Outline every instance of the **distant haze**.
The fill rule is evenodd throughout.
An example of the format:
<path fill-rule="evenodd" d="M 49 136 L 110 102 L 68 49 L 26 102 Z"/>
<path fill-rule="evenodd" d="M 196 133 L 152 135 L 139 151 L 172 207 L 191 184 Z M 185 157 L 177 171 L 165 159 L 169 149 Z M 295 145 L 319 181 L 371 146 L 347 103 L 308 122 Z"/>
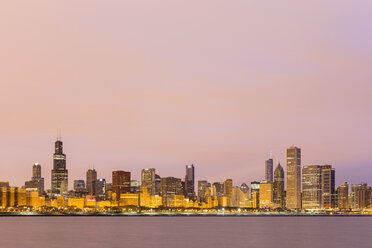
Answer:
<path fill-rule="evenodd" d="M 317 164 L 332 164 L 336 169 L 336 184 L 347 181 L 351 183 L 372 182 L 372 1 L 253 1 L 247 0 L 129 1 L 2 1 L 0 11 L 0 181 L 10 181 L 11 185 L 20 186 L 30 179 L 33 162 L 40 162 L 46 182 L 46 188 L 50 188 L 50 174 L 57 130 L 61 129 L 67 161 L 70 189 L 74 179 L 85 179 L 86 170 L 94 165 L 100 177 L 111 181 L 112 170 L 131 170 L 133 179 L 140 179 L 141 168 L 155 167 L 160 176 L 184 177 L 186 164 L 195 164 L 196 180 L 222 181 L 232 177 L 234 185 L 264 179 L 264 162 L 272 150 L 275 168 L 280 159 L 285 170 L 285 149 L 294 144 L 302 149 L 302 165 Z"/>

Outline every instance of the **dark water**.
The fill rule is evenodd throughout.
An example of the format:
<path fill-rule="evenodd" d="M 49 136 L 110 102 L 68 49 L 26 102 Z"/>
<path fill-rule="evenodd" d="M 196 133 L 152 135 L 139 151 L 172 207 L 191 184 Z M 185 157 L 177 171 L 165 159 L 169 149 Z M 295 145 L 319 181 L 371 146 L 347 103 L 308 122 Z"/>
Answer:
<path fill-rule="evenodd" d="M 53 248 L 86 247 L 94 248 L 103 247 L 126 247 L 130 248 L 145 247 L 201 247 L 205 248 L 220 247 L 264 247 L 287 248 L 293 247 L 310 248 L 319 248 L 323 247 L 332 248 L 354 248 L 372 247 L 372 218 L 368 217 L 0 217 L 0 247 L 25 247 L 36 248 L 49 247 Z"/>

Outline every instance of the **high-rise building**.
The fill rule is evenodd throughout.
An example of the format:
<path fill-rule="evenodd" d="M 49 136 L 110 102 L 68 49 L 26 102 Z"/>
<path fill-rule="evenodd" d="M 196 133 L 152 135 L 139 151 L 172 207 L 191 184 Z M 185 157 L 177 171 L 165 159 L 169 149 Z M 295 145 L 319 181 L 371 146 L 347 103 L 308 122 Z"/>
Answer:
<path fill-rule="evenodd" d="M 41 165 L 39 163 L 35 163 L 32 168 L 32 180 L 37 180 L 41 178 Z"/>
<path fill-rule="evenodd" d="M 273 194 L 273 199 L 275 207 L 283 209 L 285 208 L 284 186 L 284 171 L 282 167 L 279 162 L 276 168 L 274 174 Z"/>
<path fill-rule="evenodd" d="M 61 186 L 64 181 L 64 190 L 65 190 L 67 184 L 68 186 L 68 171 L 66 168 L 66 156 L 63 152 L 63 143 L 62 141 L 58 139 L 55 143 L 55 152 L 53 156 L 53 168 L 51 172 L 51 186 L 52 194 L 54 195 L 58 195 L 62 194 L 61 190 Z"/>
<path fill-rule="evenodd" d="M 180 178 L 168 177 L 164 177 L 166 178 L 161 178 L 160 193 L 161 196 L 164 197 L 168 195 L 183 195 L 183 192 L 182 181 Z"/>
<path fill-rule="evenodd" d="M 74 190 L 76 191 L 81 189 L 85 189 L 85 181 L 83 180 L 74 180 Z"/>
<path fill-rule="evenodd" d="M 349 208 L 348 193 L 349 185 L 346 181 L 343 185 L 341 185 L 337 188 L 338 208 L 339 210 L 344 211 L 349 210 Z"/>
<path fill-rule="evenodd" d="M 371 197 L 372 199 L 372 191 L 371 187 L 368 186 L 367 183 L 362 183 L 360 184 L 354 184 L 352 185 L 353 203 L 352 205 L 354 210 L 361 210 L 369 208 L 372 206 Z"/>
<path fill-rule="evenodd" d="M 120 194 L 129 193 L 130 193 L 130 186 L 131 178 L 131 174 L 130 172 L 122 171 L 113 171 L 112 174 L 112 192 L 116 194 L 116 200 L 119 201 L 120 199 Z"/>
<path fill-rule="evenodd" d="M 140 187 L 141 185 L 139 181 L 137 180 L 131 180 L 131 184 L 130 182 L 131 188 L 131 193 L 140 193 Z"/>
<path fill-rule="evenodd" d="M 273 182 L 273 159 L 271 158 L 265 161 L 265 180 L 268 182 Z"/>
<path fill-rule="evenodd" d="M 141 186 L 146 186 L 147 188 L 147 192 L 151 195 L 155 195 L 156 193 L 156 177 L 155 170 L 154 168 L 150 168 L 148 169 L 142 169 L 141 174 Z"/>
<path fill-rule="evenodd" d="M 41 177 L 41 167 L 39 163 L 35 163 L 32 168 L 32 177 L 30 181 L 25 182 L 25 188 L 28 189 L 32 188 L 37 189 L 39 196 L 40 196 L 43 194 L 44 190 L 44 178 Z"/>
<path fill-rule="evenodd" d="M 302 172 L 302 185 L 303 189 L 302 204 L 302 208 L 305 209 L 320 209 L 322 205 L 321 204 L 322 195 L 321 172 L 321 167 L 318 165 L 310 165 L 308 166 L 304 166 Z"/>
<path fill-rule="evenodd" d="M 198 183 L 198 200 L 200 203 L 205 202 L 206 202 L 206 192 L 207 188 L 211 187 L 211 184 L 207 182 L 209 181 L 203 180 L 199 180 Z"/>
<path fill-rule="evenodd" d="M 224 183 L 222 182 L 214 182 L 212 186 L 212 191 L 213 191 L 212 195 L 215 196 L 220 196 L 224 195 Z"/>
<path fill-rule="evenodd" d="M 335 188 L 335 169 L 330 165 L 322 165 L 321 168 L 321 184 L 322 190 L 321 203 L 322 209 L 334 209 L 335 207 L 335 199 L 336 195 Z"/>
<path fill-rule="evenodd" d="M 273 198 L 273 183 L 268 181 L 263 181 L 260 183 L 259 192 L 259 207 L 262 208 L 272 208 L 274 207 Z"/>
<path fill-rule="evenodd" d="M 189 165 L 186 165 L 185 185 L 185 197 L 190 199 L 194 199 L 195 195 L 195 169 L 193 164 Z"/>
<path fill-rule="evenodd" d="M 97 198 L 97 199 L 102 200 L 105 198 L 106 194 L 106 180 L 102 178 L 101 179 L 97 179 L 95 185 L 95 194 Z"/>
<path fill-rule="evenodd" d="M 93 196 L 96 195 L 95 188 L 96 190 L 95 184 L 97 180 L 97 171 L 94 169 L 88 169 L 88 171 L 86 173 L 86 186 L 88 193 L 88 194 Z"/>
<path fill-rule="evenodd" d="M 286 205 L 286 209 L 301 209 L 301 149 L 296 147 L 291 147 L 287 149 L 287 176 Z"/>
<path fill-rule="evenodd" d="M 231 206 L 232 202 L 232 193 L 233 183 L 232 179 L 228 179 L 224 181 L 224 194 L 227 198 L 227 205 L 230 206 Z"/>
<path fill-rule="evenodd" d="M 245 194 L 247 194 L 249 192 L 249 188 L 247 184 L 246 183 L 242 183 L 240 187 L 241 191 Z"/>
<path fill-rule="evenodd" d="M 155 194 L 153 194 L 158 196 L 160 195 L 161 181 L 161 177 L 159 175 L 155 174 Z"/>

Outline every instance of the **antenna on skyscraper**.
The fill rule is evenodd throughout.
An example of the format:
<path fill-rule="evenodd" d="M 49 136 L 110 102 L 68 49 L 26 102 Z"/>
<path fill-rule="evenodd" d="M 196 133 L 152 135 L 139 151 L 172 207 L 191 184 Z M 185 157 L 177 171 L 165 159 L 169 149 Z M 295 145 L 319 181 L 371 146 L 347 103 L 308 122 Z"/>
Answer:
<path fill-rule="evenodd" d="M 270 152 L 270 159 L 272 159 L 272 149 Z"/>
<path fill-rule="evenodd" d="M 61 139 L 61 131 L 60 127 L 57 131 L 57 141 L 60 141 Z"/>

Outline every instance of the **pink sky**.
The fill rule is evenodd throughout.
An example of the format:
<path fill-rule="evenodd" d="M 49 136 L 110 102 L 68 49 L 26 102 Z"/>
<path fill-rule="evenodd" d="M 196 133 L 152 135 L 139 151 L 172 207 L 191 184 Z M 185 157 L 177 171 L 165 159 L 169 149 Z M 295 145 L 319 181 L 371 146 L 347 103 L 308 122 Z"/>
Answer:
<path fill-rule="evenodd" d="M 118 169 L 131 171 L 134 179 L 138 179 L 142 168 L 155 167 L 160 176 L 184 177 L 186 164 L 194 163 L 196 167 L 196 179 L 207 179 L 212 182 L 232 178 L 235 185 L 264 178 L 264 162 L 272 149 L 275 167 L 279 159 L 285 166 L 285 149 L 293 144 L 302 148 L 303 165 L 329 163 L 335 167 L 337 185 L 347 180 L 351 183 L 372 182 L 372 1 L 366 1 L 259 1 L 242 0 L 134 1 L 46 1 L 2 1 L 0 8 L 0 181 L 10 181 L 11 185 L 20 186 L 31 177 L 31 167 L 34 162 L 41 162 L 46 187 L 50 189 L 50 171 L 52 167 L 52 157 L 57 130 L 61 128 L 67 160 L 70 188 L 74 179 L 84 179 L 89 165 L 95 164 L 99 177 L 111 181 L 111 172 Z"/>

